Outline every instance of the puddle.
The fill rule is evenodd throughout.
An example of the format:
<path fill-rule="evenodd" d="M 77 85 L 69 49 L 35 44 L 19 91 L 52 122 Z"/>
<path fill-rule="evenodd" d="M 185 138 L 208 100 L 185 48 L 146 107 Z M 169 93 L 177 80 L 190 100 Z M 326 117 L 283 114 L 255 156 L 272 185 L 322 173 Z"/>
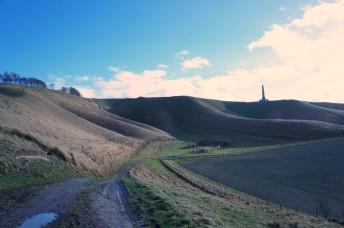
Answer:
<path fill-rule="evenodd" d="M 55 213 L 40 213 L 26 219 L 18 228 L 41 228 L 55 220 L 57 218 L 57 214 Z"/>

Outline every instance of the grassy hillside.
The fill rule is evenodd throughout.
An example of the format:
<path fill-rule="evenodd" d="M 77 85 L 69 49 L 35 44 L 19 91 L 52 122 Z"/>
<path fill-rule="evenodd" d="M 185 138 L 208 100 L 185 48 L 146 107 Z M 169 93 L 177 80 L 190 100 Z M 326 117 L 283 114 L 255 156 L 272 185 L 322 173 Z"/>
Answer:
<path fill-rule="evenodd" d="M 225 102 L 217 101 L 205 100 L 203 101 L 211 105 L 220 109 L 221 111 L 243 117 L 259 119 L 284 119 L 307 120 L 312 120 L 328 122 L 338 124 L 344 124 L 344 111 L 333 109 L 329 107 L 322 106 L 302 101 L 292 100 L 283 100 L 271 101 L 266 103 L 254 102 Z"/>
<path fill-rule="evenodd" d="M 2 174 L 20 170 L 22 173 L 29 172 L 32 163 L 37 162 L 52 164 L 55 158 L 73 165 L 82 170 L 98 174 L 105 174 L 110 173 L 117 168 L 143 145 L 145 141 L 172 139 L 167 133 L 153 127 L 122 118 L 99 108 L 97 104 L 89 100 L 63 93 L 44 89 L 32 89 L 13 86 L 0 86 L 0 146 L 9 149 L 0 151 L 0 166 Z"/>
<path fill-rule="evenodd" d="M 267 103 L 258 103 L 228 102 L 187 97 L 182 96 L 180 97 L 148 98 L 95 100 L 101 105 L 110 112 L 133 120 L 154 126 L 163 130 L 178 138 L 186 140 L 211 139 L 227 139 L 238 142 L 250 142 L 255 141 L 260 143 L 266 141 L 270 142 L 274 139 L 308 139 L 337 136 L 344 134 L 344 112 L 321 107 L 304 102 L 294 101 L 275 101 Z"/>
<path fill-rule="evenodd" d="M 344 104 L 339 103 L 335 103 L 321 102 L 313 102 L 312 104 L 322 107 L 333 109 L 342 110 L 344 111 Z"/>

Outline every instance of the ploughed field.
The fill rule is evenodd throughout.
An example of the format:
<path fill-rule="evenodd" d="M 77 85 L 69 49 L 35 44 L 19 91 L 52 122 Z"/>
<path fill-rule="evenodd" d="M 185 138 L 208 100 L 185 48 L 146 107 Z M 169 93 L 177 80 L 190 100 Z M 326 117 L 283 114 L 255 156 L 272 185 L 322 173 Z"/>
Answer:
<path fill-rule="evenodd" d="M 246 193 L 253 195 L 276 204 L 291 208 L 311 214 L 320 216 L 342 222 L 344 221 L 344 138 L 337 138 L 328 140 L 315 142 L 270 150 L 262 152 L 232 156 L 225 156 L 185 161 L 180 163 L 185 167 L 197 173 L 215 180 Z"/>

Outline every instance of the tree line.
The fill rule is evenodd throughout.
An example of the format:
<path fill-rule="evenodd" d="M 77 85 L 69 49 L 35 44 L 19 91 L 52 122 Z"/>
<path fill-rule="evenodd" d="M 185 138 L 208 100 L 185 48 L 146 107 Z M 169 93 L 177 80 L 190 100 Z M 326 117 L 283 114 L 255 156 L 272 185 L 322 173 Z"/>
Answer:
<path fill-rule="evenodd" d="M 2 74 L 0 74 L 0 84 L 8 84 L 21 85 L 26 87 L 35 88 L 47 88 L 47 86 L 45 82 L 36 78 L 30 77 L 23 77 L 20 75 L 16 73 L 10 72 L 5 72 Z"/>

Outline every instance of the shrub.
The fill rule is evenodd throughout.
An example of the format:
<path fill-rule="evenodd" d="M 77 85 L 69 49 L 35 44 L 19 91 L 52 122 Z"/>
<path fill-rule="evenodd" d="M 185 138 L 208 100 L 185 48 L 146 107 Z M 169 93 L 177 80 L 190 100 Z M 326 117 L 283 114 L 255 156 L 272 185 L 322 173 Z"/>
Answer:
<path fill-rule="evenodd" d="M 8 87 L 1 86 L 0 89 L 0 94 L 13 97 L 20 97 L 25 95 L 25 91 L 24 90 L 20 88 Z"/>

